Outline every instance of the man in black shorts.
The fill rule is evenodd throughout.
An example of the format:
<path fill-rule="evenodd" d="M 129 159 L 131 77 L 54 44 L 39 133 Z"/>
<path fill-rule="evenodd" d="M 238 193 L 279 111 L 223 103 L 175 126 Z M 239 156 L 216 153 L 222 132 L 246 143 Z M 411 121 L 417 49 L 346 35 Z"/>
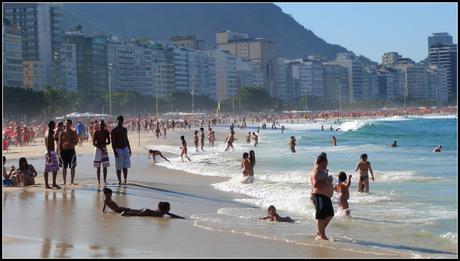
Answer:
<path fill-rule="evenodd" d="M 331 220 L 334 215 L 334 212 L 331 199 L 333 195 L 333 187 L 332 183 L 333 179 L 331 175 L 328 175 L 328 171 L 327 166 L 328 162 L 326 153 L 323 152 L 318 156 L 314 167 L 311 173 L 310 180 L 312 190 L 311 199 L 315 207 L 316 212 L 317 228 L 317 233 L 316 240 L 328 240 L 325 233 L 325 229 Z"/>
<path fill-rule="evenodd" d="M 58 145 L 60 153 L 61 158 L 63 163 L 63 175 L 64 185 L 66 185 L 66 180 L 67 168 L 71 168 L 71 185 L 78 185 L 74 181 L 75 177 L 76 157 L 75 147 L 78 143 L 78 137 L 76 131 L 72 129 L 72 122 L 69 118 L 66 122 L 66 129 L 61 132 L 60 131 Z"/>

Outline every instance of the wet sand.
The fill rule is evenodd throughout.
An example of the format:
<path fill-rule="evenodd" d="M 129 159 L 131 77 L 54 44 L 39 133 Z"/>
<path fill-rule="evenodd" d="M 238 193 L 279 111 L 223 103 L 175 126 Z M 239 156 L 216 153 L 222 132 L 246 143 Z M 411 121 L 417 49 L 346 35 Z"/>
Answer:
<path fill-rule="evenodd" d="M 214 214 L 222 207 L 252 207 L 232 200 L 246 196 L 222 192 L 213 189 L 211 184 L 227 180 L 223 178 L 200 176 L 156 166 L 148 159 L 144 148 L 134 149 L 138 146 L 131 138 L 131 144 L 133 149 L 132 166 L 129 170 L 128 185 L 116 186 L 113 154 L 110 155 L 111 165 L 108 171 L 108 186 L 114 191 L 113 200 L 121 206 L 133 208 L 156 208 L 158 201 L 169 201 L 171 205 L 171 212 L 186 217 L 186 220 L 146 217 L 123 217 L 113 212 L 101 213 L 104 196 L 97 184 L 95 170 L 92 166 L 92 149 L 85 155 L 78 151 L 76 186 L 67 185 L 62 190 L 45 190 L 42 175 L 44 164 L 42 156 L 28 161 L 36 167 L 39 174 L 37 185 L 26 188 L 3 188 L 2 197 L 2 257 L 27 257 L 62 257 L 66 258 L 75 257 L 165 257 L 169 258 L 176 257 L 250 257 L 254 258 L 287 257 L 303 258 L 308 257 L 369 257 L 373 258 L 395 257 L 394 253 L 378 251 L 364 247 L 355 249 L 345 248 L 339 250 L 332 248 L 333 242 L 308 241 L 310 245 L 298 245 L 281 241 L 270 240 L 237 233 L 209 231 L 194 225 L 193 215 Z M 152 142 L 144 145 L 159 144 L 177 144 L 180 136 L 186 133 L 190 145 L 190 131 L 176 132 L 161 142 L 152 137 Z M 6 165 L 15 164 L 17 160 L 8 160 Z M 62 184 L 61 171 L 58 175 L 58 184 Z M 265 214 L 265 210 L 260 209 L 261 216 Z M 219 134 L 218 139 L 225 135 Z"/>

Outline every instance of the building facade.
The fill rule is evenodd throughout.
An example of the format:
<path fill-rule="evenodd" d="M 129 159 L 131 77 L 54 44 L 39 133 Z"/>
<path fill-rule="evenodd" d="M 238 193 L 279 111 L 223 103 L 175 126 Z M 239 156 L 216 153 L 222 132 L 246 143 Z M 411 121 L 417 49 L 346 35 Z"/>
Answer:
<path fill-rule="evenodd" d="M 23 87 L 23 73 L 22 37 L 21 30 L 19 26 L 10 24 L 8 20 L 6 25 L 4 21 L 2 29 L 3 55 L 3 85 L 10 87 Z"/>
<path fill-rule="evenodd" d="M 230 53 L 225 51 L 217 50 L 211 50 L 207 52 L 210 57 L 214 60 L 215 68 L 215 95 L 213 91 L 211 94 L 211 99 L 215 100 L 220 101 L 230 98 L 237 94 L 238 91 L 236 65 L 236 57 Z"/>
<path fill-rule="evenodd" d="M 446 69 L 447 73 L 447 83 L 449 102 L 456 102 L 457 98 L 458 85 L 457 84 L 457 44 L 450 44 L 446 45 L 442 44 L 437 44 L 439 45 L 434 45 L 430 47 L 429 52 L 429 65 L 438 65 Z"/>

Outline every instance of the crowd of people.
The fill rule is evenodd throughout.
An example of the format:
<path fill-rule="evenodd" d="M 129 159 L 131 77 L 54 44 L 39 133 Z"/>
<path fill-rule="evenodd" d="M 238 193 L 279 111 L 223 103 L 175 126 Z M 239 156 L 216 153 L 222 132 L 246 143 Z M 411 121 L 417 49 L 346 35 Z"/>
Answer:
<path fill-rule="evenodd" d="M 7 150 L 10 144 L 20 147 L 27 146 L 44 138 L 46 151 L 45 158 L 44 179 L 46 189 L 61 189 L 56 180 L 58 172 L 62 168 L 63 185 L 67 185 L 67 169 L 70 169 L 70 185 L 78 185 L 75 181 L 76 176 L 77 156 L 75 148 L 82 145 L 84 141 L 90 141 L 95 149 L 93 160 L 93 165 L 96 170 L 97 182 L 101 185 L 101 167 L 103 174 L 103 183 L 107 185 L 107 170 L 110 165 L 108 145 L 111 145 L 115 160 L 115 166 L 118 184 L 127 184 L 128 170 L 131 166 L 131 149 L 127 133 L 151 132 L 157 139 L 166 138 L 167 130 L 190 130 L 192 126 L 197 127 L 192 136 L 196 152 L 204 151 L 206 135 L 209 147 L 215 147 L 216 138 L 213 127 L 219 124 L 230 124 L 230 132 L 224 142 L 226 146 L 225 151 L 234 150 L 234 142 L 238 140 L 235 135 L 235 128 L 245 129 L 248 121 L 267 129 L 267 123 L 271 123 L 272 130 L 280 129 L 283 134 L 286 128 L 281 123 L 285 121 L 287 123 L 302 120 L 312 121 L 338 118 L 336 122 L 340 122 L 340 117 L 380 117 L 418 115 L 437 112 L 452 113 L 452 108 L 432 109 L 414 109 L 403 110 L 388 110 L 375 112 L 351 112 L 340 114 L 336 112 L 266 114 L 250 113 L 237 117 L 227 114 L 201 116 L 192 116 L 175 119 L 129 117 L 125 120 L 123 116 L 118 116 L 115 124 L 109 119 L 103 120 L 93 119 L 85 121 L 79 120 L 74 128 L 73 122 L 70 118 L 63 122 L 49 121 L 47 125 L 34 120 L 27 128 L 22 122 L 8 121 L 3 131 L 3 150 Z M 342 171 L 337 175 L 338 183 L 333 185 L 334 178 L 327 172 L 328 156 L 323 152 L 317 158 L 310 175 L 311 193 L 311 201 L 315 207 L 317 224 L 317 240 L 327 240 L 326 228 L 334 215 L 331 198 L 335 191 L 338 195 L 338 206 L 345 216 L 351 216 L 348 202 L 352 175 L 348 175 Z M 3 156 L 3 186 L 29 186 L 35 184 L 35 178 L 38 174 L 34 166 L 28 163 L 26 158 L 20 157 L 17 169 L 14 165 L 7 169 L 5 156 Z M 167 215 L 173 218 L 183 218 L 169 212 L 171 205 L 167 202 L 160 202 L 156 210 L 145 208 L 139 210 L 121 207 L 111 200 L 112 191 L 107 187 L 103 190 L 106 198 L 101 212 L 105 212 L 106 207 L 123 216 L 148 216 L 161 217 Z M 359 172 L 358 185 L 358 192 L 369 192 L 369 172 L 374 182 L 374 174 L 367 155 L 362 153 L 355 171 Z M 256 162 L 254 149 L 244 153 L 241 162 L 242 183 L 248 184 L 254 182 L 254 169 Z M 282 217 L 277 214 L 275 206 L 270 206 L 267 211 L 268 215 L 260 219 L 281 222 L 295 222 L 289 217 Z M 247 144 L 254 142 L 254 147 L 258 146 L 260 128 L 258 126 L 256 132 L 248 132 L 246 139 Z M 182 162 L 186 159 L 191 160 L 188 155 L 186 137 L 181 136 L 180 154 Z M 148 154 L 156 163 L 156 155 L 170 162 L 159 150 L 149 150 Z M 288 145 L 291 152 L 296 154 L 296 137 L 290 136 Z M 333 146 L 337 146 L 337 138 L 333 136 L 331 142 Z M 441 152 L 442 145 L 438 145 L 432 152 Z M 49 183 L 48 173 L 52 173 L 52 184 Z M 397 147 L 397 140 L 390 146 Z M 323 124 L 320 129 L 324 131 Z"/>

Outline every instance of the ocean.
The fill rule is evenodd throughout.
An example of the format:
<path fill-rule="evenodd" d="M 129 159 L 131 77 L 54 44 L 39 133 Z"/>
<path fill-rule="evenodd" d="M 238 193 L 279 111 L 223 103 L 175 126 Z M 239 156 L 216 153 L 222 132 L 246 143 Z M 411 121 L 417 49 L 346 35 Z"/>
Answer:
<path fill-rule="evenodd" d="M 339 122 L 323 121 L 304 123 L 281 123 L 286 128 L 283 134 L 279 129 L 260 130 L 258 147 L 254 148 L 252 144 L 246 144 L 245 137 L 249 131 L 255 131 L 256 126 L 250 126 L 244 130 L 236 129 L 235 151 L 224 152 L 225 144 L 221 141 L 216 141 L 216 148 L 205 148 L 206 152 L 195 152 L 191 137 L 187 137 L 191 162 L 180 162 L 179 146 L 157 146 L 153 148 L 170 153 L 171 164 L 160 160 L 158 165 L 201 175 L 229 177 L 229 181 L 213 184 L 214 189 L 239 193 L 244 196 L 234 199 L 252 206 L 245 208 L 223 208 L 214 214 L 191 216 L 195 221 L 195 226 L 210 230 L 230 232 L 296 244 L 319 244 L 325 247 L 338 248 L 350 246 L 354 250 L 364 246 L 417 257 L 452 257 L 457 255 L 458 233 L 457 167 L 458 163 L 457 132 L 457 116 L 423 116 L 419 117 L 394 117 L 374 119 L 344 120 Z M 322 152 L 327 152 L 329 162 L 328 169 L 336 184 L 338 172 L 343 171 L 353 175 L 349 203 L 351 211 L 351 218 L 344 217 L 339 213 L 335 193 L 332 200 L 336 214 L 326 232 L 333 242 L 311 242 L 315 235 L 314 207 L 309 200 L 310 196 L 309 175 L 317 155 Z M 356 184 L 359 174 L 355 172 L 356 165 L 362 153 L 366 153 L 374 171 L 375 181 L 370 181 L 370 194 L 358 193 Z M 243 153 L 252 149 L 256 152 L 255 181 L 251 184 L 242 184 L 240 164 Z M 261 221 L 257 218 L 266 216 L 266 210 L 269 205 L 274 205 L 281 216 L 289 216 L 297 221 L 293 225 Z M 291 153 L 288 146 L 289 136 L 295 136 L 297 140 L 296 153 Z M 442 145 L 442 153 L 432 153 L 433 147 Z M 337 147 L 331 146 L 332 135 L 337 138 Z M 395 148 L 388 146 L 396 140 L 399 146 Z M 219 126 L 215 129 L 228 130 L 229 126 Z M 334 131 L 328 130 L 332 124 Z M 342 131 L 336 132 L 337 127 Z M 321 131 L 322 124 L 325 130 Z"/>

